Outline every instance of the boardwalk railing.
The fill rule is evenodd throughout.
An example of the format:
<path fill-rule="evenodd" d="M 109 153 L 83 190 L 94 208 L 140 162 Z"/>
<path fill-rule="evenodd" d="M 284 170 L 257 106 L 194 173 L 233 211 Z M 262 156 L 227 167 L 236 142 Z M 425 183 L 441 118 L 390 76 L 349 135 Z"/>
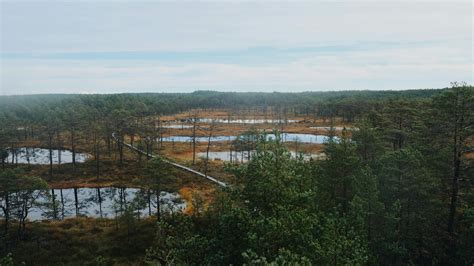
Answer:
<path fill-rule="evenodd" d="M 161 158 L 164 162 L 169 164 L 175 167 L 190 173 L 201 176 L 221 186 L 226 187 L 227 187 L 227 184 L 219 180 L 204 173 L 195 170 L 185 166 L 168 160 L 162 157 Z M 121 143 L 128 148 L 135 152 L 140 153 L 151 158 L 156 158 L 159 157 L 151 154 L 147 154 L 145 151 L 141 150 L 134 146 L 130 144 L 124 142 L 117 137 L 116 136 L 115 132 L 112 133 L 112 138 L 117 142 Z"/>

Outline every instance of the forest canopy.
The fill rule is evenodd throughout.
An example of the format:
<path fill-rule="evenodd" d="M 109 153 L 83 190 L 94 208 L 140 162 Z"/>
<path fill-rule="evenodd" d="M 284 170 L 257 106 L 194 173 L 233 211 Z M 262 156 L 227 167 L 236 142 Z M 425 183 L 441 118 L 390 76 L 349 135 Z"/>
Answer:
<path fill-rule="evenodd" d="M 317 92 L 293 93 L 233 93 L 202 91 L 186 94 L 43 95 L 0 97 L 0 155 L 2 159 L 0 195 L 4 220 L 1 255 L 5 261 L 76 262 L 78 258 L 70 254 L 84 254 L 81 259 L 90 263 L 114 264 L 119 263 L 234 265 L 291 264 L 316 265 L 403 265 L 412 264 L 471 265 L 474 261 L 474 161 L 474 88 L 465 84 L 455 84 L 450 88 L 439 90 Z M 192 183 L 195 190 L 187 200 L 191 207 L 188 212 L 161 213 L 158 206 L 157 214 L 144 220 L 127 207 L 110 225 L 104 220 L 71 220 L 60 221 L 65 225 L 75 221 L 92 234 L 83 238 L 83 243 L 71 241 L 68 249 L 58 246 L 60 236 L 46 234 L 44 230 L 64 230 L 44 221 L 29 227 L 27 218 L 16 222 L 12 210 L 23 204 L 35 204 L 31 197 L 40 192 L 52 198 L 55 208 L 55 190 L 47 187 L 72 173 L 69 183 L 83 175 L 92 175 L 98 183 L 108 174 L 130 176 L 149 191 L 143 205 L 155 194 L 159 206 L 160 191 L 174 183 L 183 186 L 179 171 L 168 164 L 166 155 L 183 150 L 195 154 L 197 118 L 192 116 L 195 109 L 266 114 L 279 118 L 300 118 L 293 124 L 275 126 L 271 139 L 253 126 L 241 131 L 234 141 L 229 141 L 231 157 L 232 151 L 247 152 L 248 159 L 241 163 L 209 161 L 209 151 L 225 145 L 210 141 L 217 130 L 237 130 L 232 124 L 219 125 L 214 121 L 199 124 L 207 142 L 198 147 L 208 156 L 202 160 L 176 161 L 203 172 L 227 176 L 228 186 L 220 187 L 201 178 L 201 183 Z M 29 142 L 48 149 L 66 147 L 73 151 L 79 149 L 94 156 L 84 164 L 74 162 L 70 165 L 36 167 L 5 160 L 11 151 Z M 189 130 L 194 143 L 163 143 L 163 136 L 161 116 L 190 112 L 182 124 L 189 127 L 174 130 Z M 329 127 L 323 144 L 288 143 L 281 137 L 285 130 L 314 130 L 309 127 Z M 306 159 L 296 151 L 315 146 L 324 157 Z M 127 143 L 147 152 L 137 154 L 127 150 Z M 86 252 L 85 244 L 102 246 L 98 251 Z M 42 256 L 34 246 L 35 241 L 47 248 Z M 60 249 L 65 254 L 55 255 L 52 247 Z M 210 191 L 214 191 L 204 199 L 202 191 Z M 19 231 L 10 225 L 20 225 Z"/>

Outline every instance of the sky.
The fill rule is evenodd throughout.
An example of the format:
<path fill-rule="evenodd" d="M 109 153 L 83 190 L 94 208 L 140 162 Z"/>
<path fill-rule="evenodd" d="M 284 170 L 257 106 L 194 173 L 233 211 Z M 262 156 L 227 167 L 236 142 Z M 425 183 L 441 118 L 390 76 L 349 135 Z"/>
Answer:
<path fill-rule="evenodd" d="M 0 0 L 1 34 L 0 95 L 53 93 L 190 92 L 197 90 L 286 92 L 341 90 L 363 90 L 445 88 L 453 81 L 464 81 L 472 85 L 473 75 L 473 4 L 471 0 L 451 1 L 430 1 L 426 0 L 396 1 L 383 0 L 375 1 L 352 0 L 342 1 L 317 0 L 309 2 L 301 1 L 284 2 L 264 1 L 222 1 L 218 2 L 192 1 L 56 0 L 44 1 Z"/>

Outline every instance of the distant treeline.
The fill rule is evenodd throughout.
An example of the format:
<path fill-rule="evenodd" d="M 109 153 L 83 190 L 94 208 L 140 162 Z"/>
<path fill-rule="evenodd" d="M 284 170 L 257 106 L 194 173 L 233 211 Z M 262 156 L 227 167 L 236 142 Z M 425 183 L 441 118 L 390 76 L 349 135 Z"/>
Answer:
<path fill-rule="evenodd" d="M 90 95 L 70 94 L 56 94 L 13 96 L 0 96 L 0 122 L 6 122 L 14 120 L 20 120 L 26 122 L 35 122 L 39 120 L 37 116 L 46 113 L 60 116 L 63 111 L 82 112 L 86 110 L 93 110 L 102 115 L 118 110 L 125 110 L 130 116 L 137 116 L 157 114 L 172 114 L 198 108 L 206 109 L 211 108 L 245 109 L 250 108 L 259 108 L 264 112 L 269 108 L 273 108 L 276 112 L 288 115 L 311 115 L 317 117 L 324 117 L 341 116 L 350 122 L 371 109 L 380 109 L 386 101 L 400 100 L 425 99 L 444 91 L 439 89 L 426 89 L 422 90 L 390 91 L 336 91 L 330 92 L 272 93 L 248 92 L 242 93 L 232 92 L 198 91 L 191 93 L 143 93 Z"/>

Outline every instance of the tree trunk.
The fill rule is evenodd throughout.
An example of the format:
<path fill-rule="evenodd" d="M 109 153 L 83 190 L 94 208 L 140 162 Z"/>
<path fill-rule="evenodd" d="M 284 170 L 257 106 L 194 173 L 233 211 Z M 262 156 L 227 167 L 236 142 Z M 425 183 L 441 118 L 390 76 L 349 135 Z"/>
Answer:
<path fill-rule="evenodd" d="M 459 181 L 461 168 L 462 148 L 463 139 L 462 138 L 462 133 L 461 133 L 464 128 L 464 113 L 465 103 L 464 98 L 459 99 L 460 95 L 456 95 L 455 105 L 456 107 L 455 117 L 453 118 L 455 122 L 454 124 L 453 147 L 453 176 L 451 194 L 451 198 L 449 214 L 448 225 L 448 232 L 453 236 L 454 230 L 455 218 L 456 214 L 458 197 L 459 189 Z M 458 106 L 458 101 L 461 100 L 460 106 Z M 458 108 L 460 109 L 460 113 L 458 112 Z"/>
<path fill-rule="evenodd" d="M 96 152 L 96 177 L 99 178 L 100 174 L 100 151 L 99 142 L 96 142 L 95 148 Z"/>
<path fill-rule="evenodd" d="M 58 165 L 62 164 L 61 163 L 61 151 L 62 145 L 60 137 L 60 133 L 58 129 L 57 134 L 57 145 L 58 151 L 57 149 L 58 153 Z"/>
<path fill-rule="evenodd" d="M 65 211 L 64 202 L 63 189 L 60 189 L 60 193 L 61 205 L 61 216 L 63 220 L 65 217 Z"/>
<path fill-rule="evenodd" d="M 102 205 L 102 199 L 101 195 L 100 188 L 97 188 L 97 192 L 99 207 L 99 214 L 101 218 L 103 218 Z"/>
<path fill-rule="evenodd" d="M 123 137 L 120 137 L 117 142 L 117 145 L 119 153 L 119 165 L 122 166 L 123 164 Z"/>
<path fill-rule="evenodd" d="M 206 153 L 206 157 L 205 170 L 205 174 L 207 177 L 208 167 L 209 157 L 209 153 L 211 141 L 212 135 L 214 124 L 214 122 L 213 121 L 210 127 L 210 130 L 208 138 L 208 143 Z"/>
<path fill-rule="evenodd" d="M 161 213 L 160 194 L 160 190 L 158 185 L 156 193 L 157 205 L 157 219 L 160 220 L 161 218 Z"/>
<path fill-rule="evenodd" d="M 463 133 L 469 126 L 464 125 L 465 113 L 467 109 L 465 105 L 466 101 L 465 95 L 457 90 L 455 104 L 456 111 L 453 118 L 454 122 L 453 147 L 453 168 L 451 190 L 451 198 L 448 221 L 448 227 L 447 229 L 450 235 L 448 254 L 450 258 L 454 258 L 457 252 L 456 243 L 455 225 L 458 201 L 459 187 L 459 180 L 461 176 L 461 168 L 463 147 L 465 146 Z"/>
<path fill-rule="evenodd" d="M 49 152 L 49 175 L 50 179 L 52 179 L 53 173 L 53 157 L 52 152 L 53 154 L 52 147 L 52 137 L 50 137 Z"/>
<path fill-rule="evenodd" d="M 57 213 L 56 196 L 54 190 L 55 189 L 51 189 L 52 202 L 53 212 L 53 219 L 56 220 L 57 218 Z"/>
<path fill-rule="evenodd" d="M 196 149 L 196 118 L 195 116 L 193 123 L 193 137 L 192 141 L 193 145 L 193 165 L 195 165 Z"/>
<path fill-rule="evenodd" d="M 71 145 L 72 157 L 73 173 L 75 172 L 76 166 L 76 158 L 75 141 L 75 131 L 74 127 L 71 131 Z"/>
<path fill-rule="evenodd" d="M 148 202 L 148 212 L 150 217 L 152 216 L 151 203 L 151 192 L 149 189 L 147 194 L 148 198 L 147 196 Z"/>
<path fill-rule="evenodd" d="M 78 195 L 77 188 L 72 189 L 74 190 L 75 206 L 75 208 L 76 218 L 79 214 L 78 198 Z"/>
<path fill-rule="evenodd" d="M 448 232 L 453 235 L 454 229 L 454 225 L 457 206 L 458 197 L 459 185 L 460 167 L 461 161 L 459 157 L 461 155 L 459 151 L 455 148 L 453 176 L 451 194 L 451 199 L 450 206 L 448 224 Z"/>
<path fill-rule="evenodd" d="M 5 193 L 5 206 L 4 211 L 5 221 L 4 228 L 5 236 L 6 236 L 8 232 L 9 220 L 9 216 L 10 212 L 9 208 L 9 193 L 7 190 Z"/>

